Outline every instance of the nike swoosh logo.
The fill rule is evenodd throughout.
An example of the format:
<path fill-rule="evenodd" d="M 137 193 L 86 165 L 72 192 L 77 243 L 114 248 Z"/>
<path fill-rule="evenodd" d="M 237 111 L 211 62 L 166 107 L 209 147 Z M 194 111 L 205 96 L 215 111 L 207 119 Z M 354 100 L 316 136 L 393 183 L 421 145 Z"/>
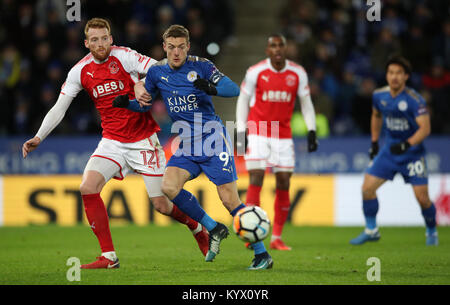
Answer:
<path fill-rule="evenodd" d="M 107 268 L 109 269 L 114 268 L 120 263 L 118 262 L 117 262 L 113 264 L 108 264 Z"/>

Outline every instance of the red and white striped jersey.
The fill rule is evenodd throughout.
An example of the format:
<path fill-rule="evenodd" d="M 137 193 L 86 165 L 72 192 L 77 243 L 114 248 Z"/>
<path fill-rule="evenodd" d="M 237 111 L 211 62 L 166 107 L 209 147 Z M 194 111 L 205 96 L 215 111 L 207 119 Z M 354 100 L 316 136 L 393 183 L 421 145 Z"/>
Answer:
<path fill-rule="evenodd" d="M 297 95 L 300 98 L 310 95 L 307 74 L 303 67 L 289 60 L 286 60 L 286 66 L 280 71 L 275 70 L 272 66 L 268 58 L 252 66 L 247 70 L 245 78 L 241 85 L 241 90 L 246 94 L 251 96 L 249 113 L 247 123 L 252 121 L 256 123 L 257 128 L 250 128 L 250 123 L 246 124 L 249 128 L 249 134 L 256 134 L 270 137 L 272 133 L 271 126 L 272 121 L 279 121 L 279 138 L 292 138 L 290 123 Z M 260 122 L 267 122 L 267 124 L 260 124 Z"/>
<path fill-rule="evenodd" d="M 148 137 L 160 130 L 158 125 L 153 118 L 150 111 L 141 113 L 133 112 L 127 109 L 113 107 L 112 103 L 115 97 L 119 95 L 128 94 L 130 99 L 134 99 L 134 85 L 139 79 L 139 75 L 145 75 L 151 65 L 158 62 L 151 58 L 140 54 L 132 49 L 124 47 L 112 46 L 110 55 L 105 61 L 100 63 L 96 61 L 91 53 L 88 54 L 73 67 L 68 74 L 67 78 L 61 89 L 61 94 L 74 97 L 84 88 L 92 99 L 100 115 L 103 132 L 102 137 L 126 143 L 136 142 Z"/>

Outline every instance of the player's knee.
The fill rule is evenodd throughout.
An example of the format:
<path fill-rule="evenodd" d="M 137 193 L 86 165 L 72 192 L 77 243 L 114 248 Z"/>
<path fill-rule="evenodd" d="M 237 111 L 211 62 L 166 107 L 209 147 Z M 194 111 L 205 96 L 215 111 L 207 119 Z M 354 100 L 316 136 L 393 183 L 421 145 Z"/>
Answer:
<path fill-rule="evenodd" d="M 101 186 L 97 184 L 87 181 L 83 181 L 80 185 L 79 189 L 81 194 L 84 195 L 91 194 L 95 194 L 100 193 L 101 189 Z"/>
<path fill-rule="evenodd" d="M 431 201 L 428 195 L 426 194 L 419 194 L 421 195 L 416 195 L 416 198 L 418 202 L 422 208 L 427 208 L 431 205 Z"/>
<path fill-rule="evenodd" d="M 169 215 L 171 211 L 170 210 L 170 206 L 169 202 L 165 196 L 161 196 L 159 197 L 155 197 L 151 199 L 153 205 L 156 210 L 160 213 L 164 215 Z"/>
<path fill-rule="evenodd" d="M 362 194 L 363 200 L 368 200 L 375 199 L 376 197 L 376 190 L 369 186 L 363 185 L 362 190 Z"/>
<path fill-rule="evenodd" d="M 251 171 L 249 177 L 250 183 L 251 185 L 262 186 L 264 177 L 264 171 L 260 170 L 254 170 L 256 171 Z"/>
<path fill-rule="evenodd" d="M 181 190 L 182 189 L 178 186 L 165 180 L 164 179 L 161 188 L 163 193 L 170 199 L 172 199 L 176 197 Z"/>
<path fill-rule="evenodd" d="M 289 178 L 281 178 L 276 180 L 276 189 L 281 190 L 289 190 L 290 182 Z"/>

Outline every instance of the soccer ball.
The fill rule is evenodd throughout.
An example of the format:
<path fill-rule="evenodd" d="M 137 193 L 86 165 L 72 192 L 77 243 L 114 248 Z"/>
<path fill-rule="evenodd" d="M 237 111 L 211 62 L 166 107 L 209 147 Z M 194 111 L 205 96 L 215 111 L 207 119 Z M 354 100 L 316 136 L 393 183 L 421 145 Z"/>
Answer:
<path fill-rule="evenodd" d="M 257 206 L 248 206 L 238 211 L 233 220 L 233 227 L 234 231 L 240 239 L 246 242 L 253 243 L 264 240 L 268 236 L 270 228 L 270 221 L 265 211 Z"/>

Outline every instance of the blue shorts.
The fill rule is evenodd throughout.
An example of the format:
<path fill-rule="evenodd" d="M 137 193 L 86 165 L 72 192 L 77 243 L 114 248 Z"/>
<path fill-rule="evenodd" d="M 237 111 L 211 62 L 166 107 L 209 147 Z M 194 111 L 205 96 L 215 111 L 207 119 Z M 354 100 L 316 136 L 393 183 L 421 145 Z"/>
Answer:
<path fill-rule="evenodd" d="M 209 179 L 217 186 L 232 182 L 237 180 L 236 167 L 235 169 L 234 157 L 225 152 L 219 155 L 214 155 L 209 157 L 203 156 L 198 157 L 194 156 L 179 156 L 173 155 L 167 163 L 166 167 L 178 167 L 187 170 L 191 175 L 191 180 L 194 179 L 203 172 L 204 172 Z"/>
<path fill-rule="evenodd" d="M 419 185 L 428 184 L 428 176 L 425 159 L 423 155 L 418 155 L 407 158 L 400 162 L 395 160 L 388 152 L 381 151 L 374 159 L 372 163 L 367 170 L 368 174 L 387 180 L 393 180 L 396 173 L 400 173 L 402 176 L 405 182 L 414 185 Z"/>

